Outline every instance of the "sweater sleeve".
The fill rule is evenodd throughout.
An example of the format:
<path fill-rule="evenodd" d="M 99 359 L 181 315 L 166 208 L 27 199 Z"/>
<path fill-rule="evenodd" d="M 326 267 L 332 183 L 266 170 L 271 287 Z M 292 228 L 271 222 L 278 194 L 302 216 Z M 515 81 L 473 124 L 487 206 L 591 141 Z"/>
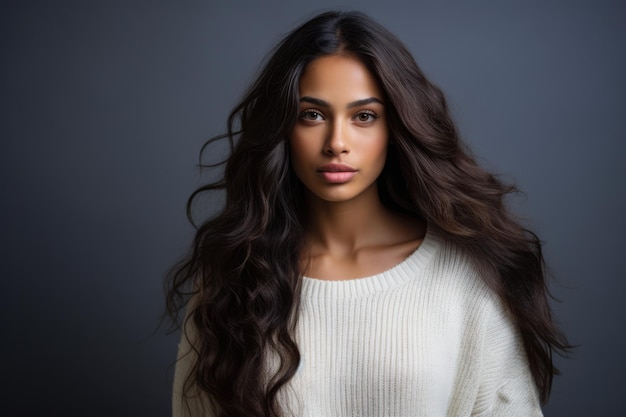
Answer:
<path fill-rule="evenodd" d="M 500 304 L 493 302 L 490 307 L 489 321 L 484 338 L 481 379 L 477 397 L 472 414 L 473 417 L 543 417 L 540 405 L 538 391 L 531 373 L 520 333 L 510 316 L 506 313 Z"/>
<path fill-rule="evenodd" d="M 190 345 L 184 333 L 181 333 L 181 340 L 178 346 L 178 350 L 177 359 L 175 367 L 174 378 L 172 390 L 172 417 L 187 417 L 189 414 L 186 409 L 183 397 L 183 387 L 191 366 L 193 359 L 191 356 L 193 352 L 190 349 Z"/>
<path fill-rule="evenodd" d="M 185 397 L 183 397 L 184 387 L 186 386 L 188 377 L 196 361 L 197 355 L 192 345 L 196 337 L 196 333 L 192 323 L 186 316 L 181 334 L 181 340 L 178 347 L 177 361 L 175 367 L 172 395 L 172 417 L 210 417 L 215 414 L 210 411 L 207 400 L 194 384 L 190 384 Z"/>

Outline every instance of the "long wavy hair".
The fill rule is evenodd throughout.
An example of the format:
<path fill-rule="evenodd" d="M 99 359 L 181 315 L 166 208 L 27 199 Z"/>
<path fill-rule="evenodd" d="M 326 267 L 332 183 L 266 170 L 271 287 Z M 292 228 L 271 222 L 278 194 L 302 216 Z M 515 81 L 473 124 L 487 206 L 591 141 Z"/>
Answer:
<path fill-rule="evenodd" d="M 223 177 L 194 191 L 188 202 L 188 215 L 196 197 L 209 191 L 226 190 L 223 209 L 199 226 L 189 255 L 173 268 L 167 279 L 167 310 L 176 323 L 180 309 L 188 305 L 183 333 L 195 332 L 192 346 L 196 358 L 184 385 L 184 397 L 194 390 L 207 399 L 215 416 L 281 416 L 276 393 L 295 373 L 301 356 L 292 335 L 297 321 L 301 280 L 299 257 L 303 242 L 303 187 L 290 167 L 288 137 L 297 119 L 299 100 L 299 81 L 308 63 L 321 56 L 345 53 L 362 61 L 384 90 L 390 138 L 387 163 L 378 181 L 379 197 L 388 208 L 421 218 L 468 253 L 488 285 L 498 294 L 519 327 L 534 380 L 544 402 L 549 396 L 553 375 L 558 373 L 552 362 L 553 352 L 564 353 L 570 346 L 552 321 L 540 240 L 518 223 L 508 211 L 503 197 L 517 189 L 479 167 L 459 139 L 442 92 L 427 80 L 409 52 L 395 36 L 365 15 L 357 12 L 329 12 L 316 16 L 290 33 L 278 44 L 257 79 L 229 116 L 227 133 L 208 142 L 224 139 L 230 142 L 230 155 L 225 162 Z M 276 355 L 279 366 L 270 372 L 266 367 L 268 355 Z"/>

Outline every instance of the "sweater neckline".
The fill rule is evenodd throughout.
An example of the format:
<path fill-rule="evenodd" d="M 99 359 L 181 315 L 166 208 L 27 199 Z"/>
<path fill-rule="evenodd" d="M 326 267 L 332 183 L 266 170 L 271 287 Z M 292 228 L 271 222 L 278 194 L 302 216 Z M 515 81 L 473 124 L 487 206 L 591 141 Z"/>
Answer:
<path fill-rule="evenodd" d="M 400 285 L 410 279 L 415 279 L 421 275 L 425 267 L 436 251 L 440 238 L 433 228 L 428 225 L 423 241 L 409 256 L 399 263 L 380 273 L 369 276 L 344 280 L 326 280 L 302 276 L 302 298 L 322 298 L 327 299 L 352 298 L 380 292 Z"/>

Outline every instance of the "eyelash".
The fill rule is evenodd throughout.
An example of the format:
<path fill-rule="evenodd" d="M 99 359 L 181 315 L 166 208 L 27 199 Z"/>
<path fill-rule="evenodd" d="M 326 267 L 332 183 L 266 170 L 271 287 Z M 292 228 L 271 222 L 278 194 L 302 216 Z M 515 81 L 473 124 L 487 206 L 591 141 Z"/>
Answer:
<path fill-rule="evenodd" d="M 325 117 L 319 111 L 312 109 L 308 109 L 303 111 L 299 114 L 299 119 L 301 119 L 307 121 L 318 121 L 316 120 L 307 119 L 307 116 L 309 116 L 313 115 L 318 116 L 323 119 Z"/>
<path fill-rule="evenodd" d="M 371 122 L 375 120 L 380 117 L 374 112 L 369 110 L 363 110 L 354 115 L 353 118 L 360 122 L 366 123 Z M 314 115 L 323 119 L 325 118 L 322 113 L 314 109 L 308 109 L 301 112 L 298 117 L 299 119 L 307 121 L 312 121 L 314 122 L 319 120 L 317 119 L 307 119 L 308 116 Z M 358 119 L 363 115 L 369 116 L 369 120 L 362 120 Z"/>
<path fill-rule="evenodd" d="M 354 116 L 354 118 L 361 122 L 371 122 L 375 120 L 379 117 L 376 113 L 368 110 L 365 110 L 358 113 Z M 360 120 L 360 116 L 363 116 L 361 115 L 365 115 L 369 116 L 368 120 Z"/>

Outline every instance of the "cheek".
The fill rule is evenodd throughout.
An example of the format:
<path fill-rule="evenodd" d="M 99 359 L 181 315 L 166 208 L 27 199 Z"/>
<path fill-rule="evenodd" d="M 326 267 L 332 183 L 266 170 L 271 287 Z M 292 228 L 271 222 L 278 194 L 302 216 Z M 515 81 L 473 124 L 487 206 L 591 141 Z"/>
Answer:
<path fill-rule="evenodd" d="M 314 135 L 308 134 L 304 134 L 296 129 L 292 134 L 289 140 L 290 153 L 293 160 L 294 159 L 302 162 L 313 159 L 317 153 L 317 139 Z"/>
<path fill-rule="evenodd" d="M 379 151 L 378 156 L 372 165 L 376 165 L 376 169 L 378 172 L 378 176 L 382 172 L 386 164 L 387 160 L 387 149 L 386 147 L 382 149 Z"/>
<path fill-rule="evenodd" d="M 369 149 L 370 151 L 370 157 L 372 161 L 384 164 L 385 163 L 388 150 L 388 142 L 387 135 L 383 135 L 371 145 Z"/>

